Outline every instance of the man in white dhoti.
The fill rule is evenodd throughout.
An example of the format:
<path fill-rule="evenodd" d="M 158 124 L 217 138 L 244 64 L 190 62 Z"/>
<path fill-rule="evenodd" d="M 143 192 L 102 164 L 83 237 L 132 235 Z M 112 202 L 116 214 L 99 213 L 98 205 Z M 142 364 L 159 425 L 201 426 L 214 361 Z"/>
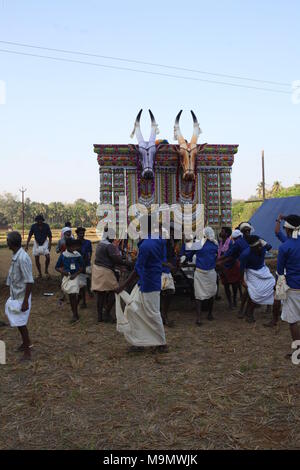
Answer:
<path fill-rule="evenodd" d="M 196 302 L 196 307 L 197 317 L 196 324 L 201 327 L 202 323 L 201 320 L 202 302 L 207 300 L 208 308 L 208 314 L 207 319 L 211 321 L 214 319 L 212 314 L 214 301 L 214 298 L 217 292 L 217 282 L 216 263 L 218 252 L 218 242 L 216 241 L 214 231 L 210 226 L 203 229 L 203 241 L 194 243 L 193 248 L 195 250 L 196 258 L 196 268 L 194 276 L 194 290 Z"/>
<path fill-rule="evenodd" d="M 118 296 L 116 312 L 117 316 L 117 329 L 124 334 L 127 341 L 132 345 L 129 351 L 141 351 L 146 347 L 155 347 L 160 352 L 167 352 L 165 333 L 160 311 L 160 298 L 162 269 L 163 251 L 165 241 L 160 238 L 151 238 L 150 233 L 148 238 L 141 240 L 138 245 L 139 251 L 134 271 L 122 286 L 115 290 L 116 294 L 120 294 L 130 284 L 135 280 L 139 281 L 129 297 L 126 292 L 123 298 L 127 304 L 123 314 L 118 307 L 120 304 Z"/>
<path fill-rule="evenodd" d="M 244 278 L 247 288 L 249 297 L 248 300 L 246 314 L 246 321 L 250 323 L 255 322 L 254 313 L 254 309 L 259 305 L 274 305 L 274 295 L 275 279 L 268 268 L 265 264 L 265 257 L 266 251 L 270 250 L 272 247 L 257 236 L 251 234 L 248 238 L 248 242 L 249 246 L 241 253 L 240 257 L 241 271 L 244 272 Z"/>
<path fill-rule="evenodd" d="M 28 251 L 30 241 L 33 235 L 34 239 L 33 249 L 32 253 L 35 259 L 36 266 L 39 274 L 39 278 L 42 278 L 41 266 L 40 261 L 40 256 L 45 256 L 45 275 L 49 276 L 50 255 L 52 240 L 52 235 L 50 227 L 45 221 L 44 217 L 40 213 L 35 219 L 35 223 L 31 227 L 28 237 L 25 250 Z"/>
<path fill-rule="evenodd" d="M 31 297 L 32 287 L 34 282 L 32 274 L 32 265 L 30 257 L 21 247 L 22 239 L 19 233 L 14 231 L 9 233 L 7 237 L 7 243 L 9 248 L 13 253 L 12 260 L 7 279 L 7 284 L 10 288 L 10 296 L 5 305 L 5 312 L 9 320 L 10 326 L 18 328 L 22 339 L 22 343 L 18 350 L 24 353 L 22 360 L 31 360 L 31 351 L 32 345 L 29 336 L 27 325 L 31 307 Z"/>
<path fill-rule="evenodd" d="M 300 330 L 298 324 L 300 321 L 300 216 L 296 215 L 291 215 L 284 218 L 284 227 L 286 231 L 287 239 L 279 246 L 277 265 L 277 270 L 280 281 L 286 284 L 285 294 L 282 301 L 282 312 L 281 319 L 289 323 L 291 335 L 293 341 L 300 341 Z"/>

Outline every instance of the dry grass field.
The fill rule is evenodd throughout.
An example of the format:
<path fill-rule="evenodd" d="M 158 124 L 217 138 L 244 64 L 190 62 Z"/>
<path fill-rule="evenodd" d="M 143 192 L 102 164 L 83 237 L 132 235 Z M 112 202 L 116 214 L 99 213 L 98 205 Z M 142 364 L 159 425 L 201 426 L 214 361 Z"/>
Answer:
<path fill-rule="evenodd" d="M 284 357 L 290 346 L 288 327 L 282 323 L 279 328 L 270 330 L 262 327 L 268 316 L 263 308 L 256 312 L 257 322 L 253 326 L 236 318 L 236 312 L 229 312 L 223 299 L 216 303 L 214 323 L 205 321 L 202 327 L 195 327 L 193 307 L 186 298 L 176 298 L 171 316 L 175 321 L 175 328 L 166 329 L 170 352 L 163 355 L 148 353 L 128 355 L 126 342 L 112 324 L 96 324 L 95 299 L 89 300 L 88 309 L 81 311 L 81 321 L 72 327 L 69 323 L 70 309 L 67 303 L 59 308 L 59 277 L 53 273 L 51 281 L 41 280 L 34 285 L 33 304 L 29 326 L 34 346 L 33 361 L 27 364 L 19 363 L 19 354 L 15 352 L 19 342 L 18 331 L 8 328 L 0 328 L 0 338 L 7 343 L 7 364 L 0 366 L 0 449 L 300 449 L 300 369 Z M 10 254 L 7 249 L 0 249 L 0 318 L 4 319 L 3 308 L 8 293 L 3 281 L 9 265 Z M 44 297 L 43 292 L 55 292 L 54 297 Z M 56 257 L 53 253 L 52 268 Z"/>

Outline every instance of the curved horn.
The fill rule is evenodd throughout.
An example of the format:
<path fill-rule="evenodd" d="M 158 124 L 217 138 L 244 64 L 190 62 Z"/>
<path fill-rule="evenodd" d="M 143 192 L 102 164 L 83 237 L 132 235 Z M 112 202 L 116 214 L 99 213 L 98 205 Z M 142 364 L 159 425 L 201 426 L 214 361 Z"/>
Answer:
<path fill-rule="evenodd" d="M 194 126 L 193 133 L 190 144 L 197 144 L 198 139 L 201 132 L 202 132 L 199 125 L 197 118 L 193 111 L 191 109 L 191 112 L 193 120 Z"/>
<path fill-rule="evenodd" d="M 140 127 L 140 119 L 143 109 L 141 109 L 138 114 L 135 121 L 134 128 L 130 136 L 132 139 L 135 133 L 137 138 L 138 144 L 139 144 L 144 141 L 144 139 L 141 132 Z"/>
<path fill-rule="evenodd" d="M 182 112 L 182 110 L 181 110 L 176 117 L 174 127 L 174 137 L 177 141 L 178 139 L 179 144 L 181 144 L 185 143 L 185 140 L 181 133 L 179 122 Z"/>
<path fill-rule="evenodd" d="M 156 122 L 153 114 L 150 109 L 148 110 L 150 115 L 151 121 L 151 132 L 149 140 L 149 142 L 155 142 L 155 138 L 156 136 L 159 132 L 158 126 Z"/>

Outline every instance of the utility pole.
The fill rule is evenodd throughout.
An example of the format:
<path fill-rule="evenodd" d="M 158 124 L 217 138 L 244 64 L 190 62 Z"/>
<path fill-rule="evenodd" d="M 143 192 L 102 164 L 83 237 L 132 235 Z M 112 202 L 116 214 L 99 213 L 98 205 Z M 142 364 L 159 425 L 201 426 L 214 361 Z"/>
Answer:
<path fill-rule="evenodd" d="M 25 210 L 24 193 L 28 190 L 23 188 L 19 190 L 21 192 L 22 196 L 22 235 L 24 241 L 24 231 L 25 215 Z"/>
<path fill-rule="evenodd" d="M 265 172 L 264 155 L 264 150 L 262 150 L 262 185 L 263 197 L 264 202 L 265 200 Z"/>

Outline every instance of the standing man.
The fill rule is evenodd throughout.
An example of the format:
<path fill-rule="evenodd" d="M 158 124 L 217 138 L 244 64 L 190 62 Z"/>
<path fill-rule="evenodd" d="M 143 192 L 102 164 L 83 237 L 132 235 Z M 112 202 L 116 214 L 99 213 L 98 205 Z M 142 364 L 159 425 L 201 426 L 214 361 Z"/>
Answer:
<path fill-rule="evenodd" d="M 50 262 L 50 255 L 52 240 L 52 235 L 51 230 L 49 226 L 45 221 L 44 217 L 40 213 L 35 219 L 35 224 L 32 225 L 28 236 L 26 247 L 26 251 L 28 251 L 30 241 L 33 235 L 34 236 L 33 255 L 35 259 L 36 266 L 39 274 L 39 278 L 42 278 L 42 275 L 40 261 L 40 255 L 45 256 L 45 275 L 50 276 L 48 270 Z"/>
<path fill-rule="evenodd" d="M 286 292 L 286 297 L 282 303 L 282 312 L 281 319 L 289 323 L 292 340 L 295 341 L 300 340 L 300 332 L 298 324 L 300 320 L 300 216 L 296 215 L 290 215 L 284 218 L 284 227 L 286 231 L 287 238 L 278 249 L 277 271 L 280 279 L 284 279 L 288 289 Z"/>
<path fill-rule="evenodd" d="M 32 287 L 34 282 L 32 274 L 32 264 L 29 255 L 25 252 L 21 246 L 22 240 L 21 235 L 17 232 L 13 231 L 8 234 L 7 239 L 7 244 L 9 248 L 13 253 L 12 260 L 7 279 L 7 284 L 10 288 L 10 296 L 5 305 L 5 312 L 8 318 L 11 327 L 16 327 L 18 328 L 22 338 L 22 343 L 18 350 L 24 352 L 22 360 L 31 360 L 31 351 L 32 346 L 27 328 L 27 324 L 31 307 L 31 297 Z"/>
<path fill-rule="evenodd" d="M 128 329 L 124 333 L 125 338 L 131 345 L 130 352 L 141 351 L 146 347 L 155 347 L 158 352 L 168 352 L 163 323 L 160 310 L 160 300 L 162 269 L 163 256 L 165 241 L 158 236 L 151 238 L 151 217 L 144 216 L 148 224 L 148 237 L 141 240 L 138 244 L 139 251 L 134 270 L 128 279 L 114 291 L 119 294 L 135 281 L 138 281 L 131 294 L 130 300 L 125 309 L 126 312 L 125 317 L 128 322 Z"/>

